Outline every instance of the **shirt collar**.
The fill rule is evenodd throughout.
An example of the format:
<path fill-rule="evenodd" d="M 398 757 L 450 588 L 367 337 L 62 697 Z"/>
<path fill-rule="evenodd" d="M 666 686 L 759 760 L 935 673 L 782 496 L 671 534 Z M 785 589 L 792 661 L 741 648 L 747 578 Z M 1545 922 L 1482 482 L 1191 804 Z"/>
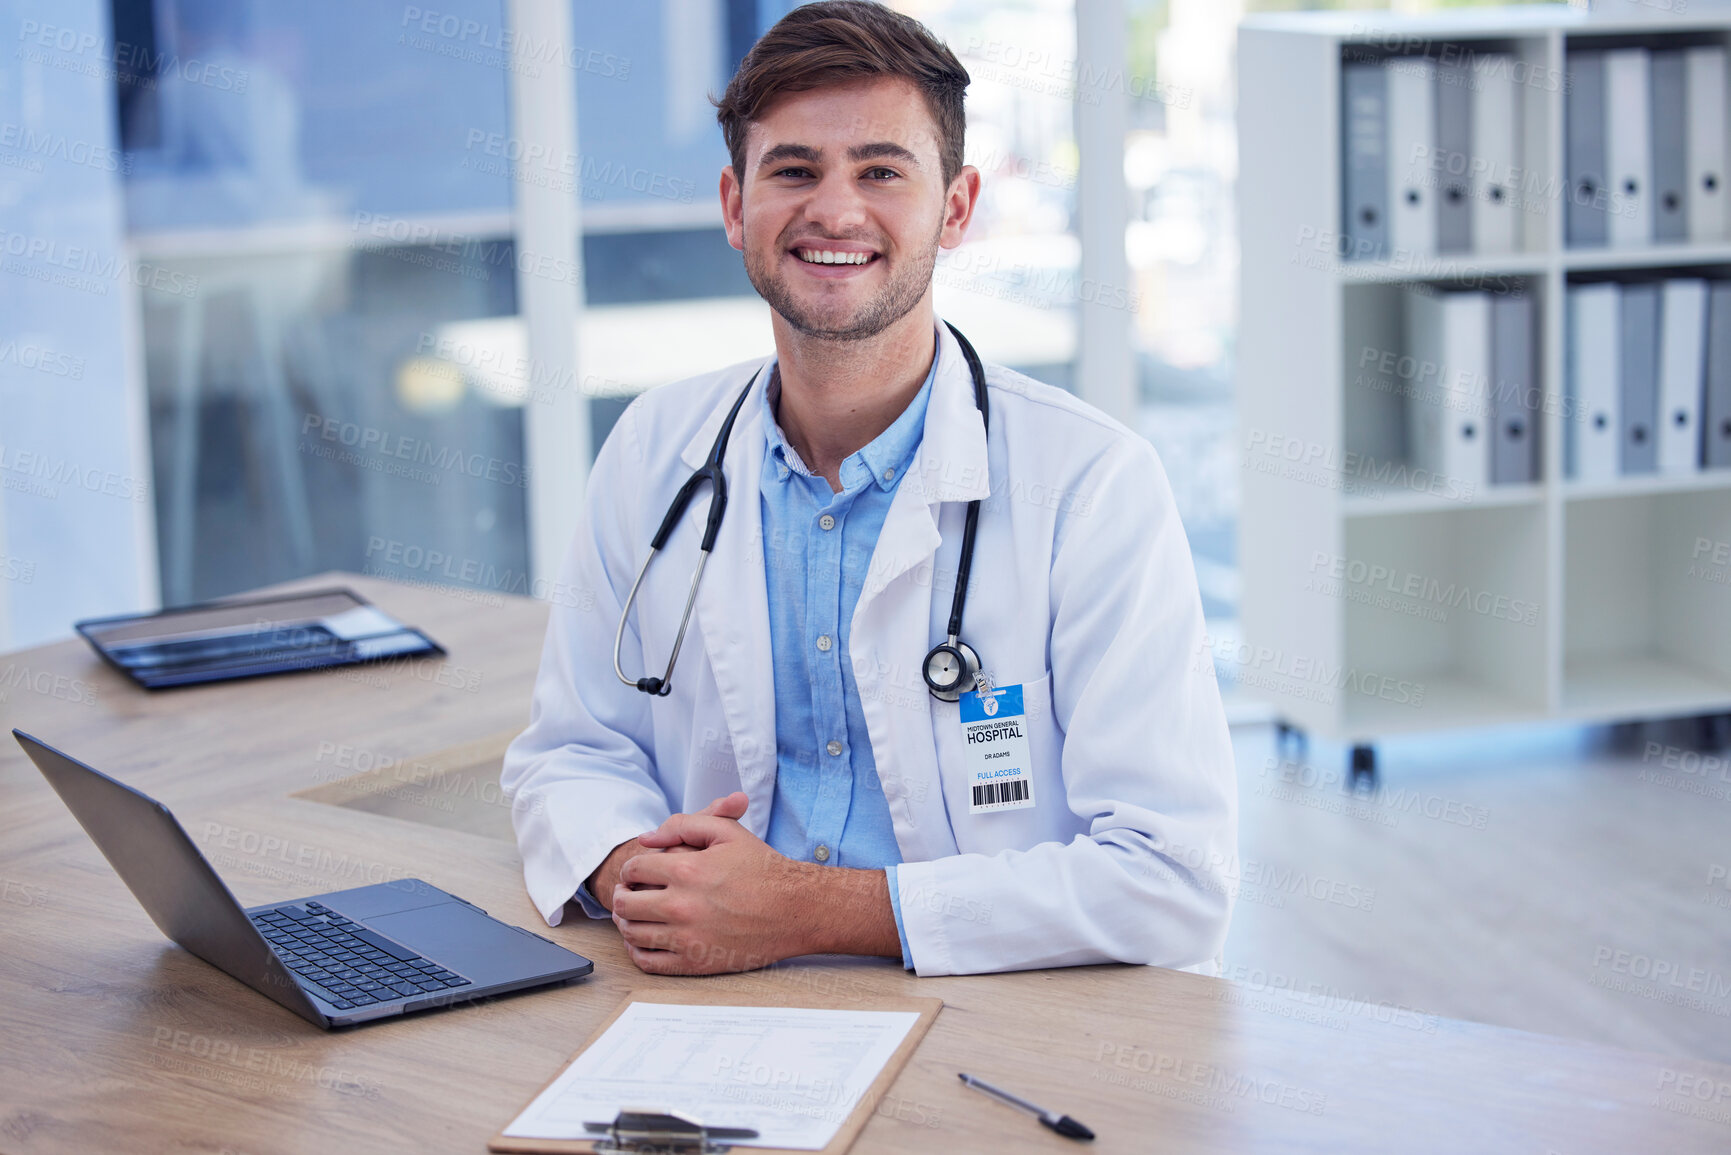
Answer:
<path fill-rule="evenodd" d="M 894 422 L 867 445 L 844 460 L 839 471 L 843 492 L 852 491 L 870 480 L 886 491 L 893 489 L 903 476 L 923 436 L 928 405 L 939 359 L 935 348 L 931 367 L 918 393 Z M 810 477 L 811 472 L 788 441 L 775 416 L 780 390 L 779 366 L 775 366 L 763 395 L 763 425 L 768 432 L 766 476 L 785 482 L 792 471 Z"/>

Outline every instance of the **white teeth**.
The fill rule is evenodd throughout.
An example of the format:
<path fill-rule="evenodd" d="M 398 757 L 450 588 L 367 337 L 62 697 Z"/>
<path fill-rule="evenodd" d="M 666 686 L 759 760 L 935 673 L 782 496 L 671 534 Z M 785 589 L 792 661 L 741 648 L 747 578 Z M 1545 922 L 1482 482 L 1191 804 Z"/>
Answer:
<path fill-rule="evenodd" d="M 843 252 L 823 250 L 800 250 L 797 255 L 803 260 L 809 263 L 863 265 L 872 258 L 872 253 L 856 252 Z"/>

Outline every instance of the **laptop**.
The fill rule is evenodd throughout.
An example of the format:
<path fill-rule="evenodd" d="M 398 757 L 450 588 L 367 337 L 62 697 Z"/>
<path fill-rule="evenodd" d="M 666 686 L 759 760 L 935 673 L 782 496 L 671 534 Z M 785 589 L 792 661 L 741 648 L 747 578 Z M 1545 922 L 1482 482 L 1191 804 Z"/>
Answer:
<path fill-rule="evenodd" d="M 404 879 L 243 909 L 171 813 L 163 804 L 14 728 L 14 736 L 163 933 L 185 949 L 321 1028 L 346 1026 L 589 976 L 593 962 L 529 931 L 494 919 L 469 902 L 418 879 Z"/>

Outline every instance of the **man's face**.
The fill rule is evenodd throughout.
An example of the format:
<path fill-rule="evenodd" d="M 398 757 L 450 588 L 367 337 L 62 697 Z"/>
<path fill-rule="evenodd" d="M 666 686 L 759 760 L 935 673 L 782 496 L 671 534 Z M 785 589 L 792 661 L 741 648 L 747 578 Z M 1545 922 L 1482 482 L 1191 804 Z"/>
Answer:
<path fill-rule="evenodd" d="M 835 340 L 857 340 L 875 336 L 909 313 L 929 295 L 938 248 L 960 244 L 980 185 L 977 171 L 966 167 L 947 188 L 942 177 L 936 124 L 919 89 L 901 78 L 875 78 L 783 96 L 748 131 L 743 188 L 728 167 L 722 174 L 721 191 L 730 244 L 743 252 L 746 271 L 756 290 L 785 321 L 801 334 Z"/>

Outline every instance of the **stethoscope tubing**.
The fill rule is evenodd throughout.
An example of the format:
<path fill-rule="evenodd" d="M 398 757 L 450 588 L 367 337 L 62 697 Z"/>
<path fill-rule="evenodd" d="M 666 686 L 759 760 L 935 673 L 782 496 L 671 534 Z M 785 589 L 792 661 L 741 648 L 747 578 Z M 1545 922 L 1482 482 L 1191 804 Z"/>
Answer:
<path fill-rule="evenodd" d="M 613 656 L 614 671 L 622 683 L 654 696 L 667 696 L 671 689 L 671 675 L 687 631 L 701 578 L 719 532 L 728 501 L 727 486 L 722 465 L 736 419 L 762 371 L 760 367 L 735 400 L 703 465 L 696 469 L 677 492 L 652 539 L 650 549 L 628 593 L 616 632 Z M 622 646 L 629 615 L 650 564 L 669 539 L 699 486 L 707 481 L 713 489 L 706 524 L 680 624 L 664 673 L 659 677 L 630 678 L 622 669 Z M 968 503 L 954 595 L 944 645 L 958 653 L 974 654 L 959 641 L 971 568 L 981 502 L 975 498 Z M 944 322 L 958 342 L 968 366 L 982 423 L 989 431 L 989 403 L 983 365 L 970 342 L 952 323 Z"/>

